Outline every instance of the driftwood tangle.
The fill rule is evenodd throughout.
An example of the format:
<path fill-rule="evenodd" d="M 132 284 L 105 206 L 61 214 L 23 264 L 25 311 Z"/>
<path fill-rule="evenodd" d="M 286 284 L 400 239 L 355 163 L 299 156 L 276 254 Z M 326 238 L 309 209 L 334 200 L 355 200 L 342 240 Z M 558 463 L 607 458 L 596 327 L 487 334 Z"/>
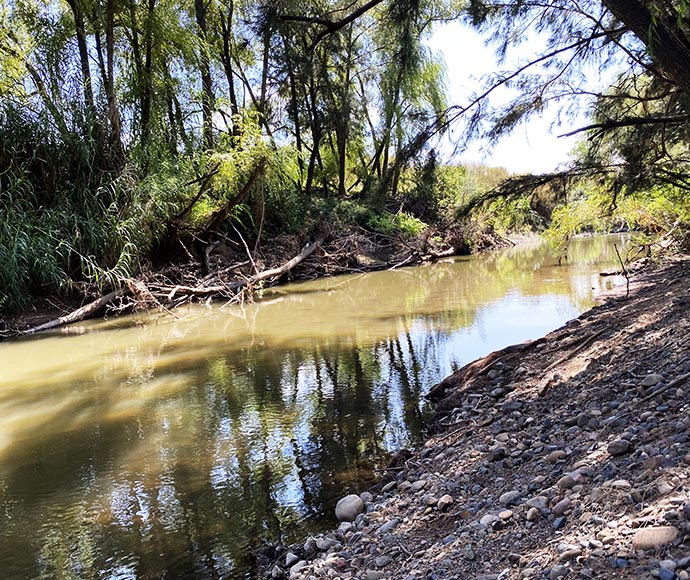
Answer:
<path fill-rule="evenodd" d="M 244 289 L 250 289 L 260 282 L 281 277 L 289 272 L 311 255 L 324 241 L 325 235 L 320 233 L 315 240 L 306 244 L 298 254 L 280 266 L 260 272 L 250 277 L 227 284 L 206 285 L 216 276 L 206 276 L 195 286 L 173 285 L 159 285 L 151 284 L 147 286 L 141 281 L 126 281 L 125 287 L 113 291 L 65 315 L 24 331 L 25 335 L 38 333 L 94 317 L 116 301 L 128 296 L 133 296 L 136 302 L 137 295 L 145 295 L 162 307 L 168 306 L 175 307 L 199 297 L 210 299 L 217 298 L 231 298 Z M 237 265 L 216 273 L 219 275 L 240 266 Z M 151 307 L 151 302 L 147 299 L 145 306 Z"/>

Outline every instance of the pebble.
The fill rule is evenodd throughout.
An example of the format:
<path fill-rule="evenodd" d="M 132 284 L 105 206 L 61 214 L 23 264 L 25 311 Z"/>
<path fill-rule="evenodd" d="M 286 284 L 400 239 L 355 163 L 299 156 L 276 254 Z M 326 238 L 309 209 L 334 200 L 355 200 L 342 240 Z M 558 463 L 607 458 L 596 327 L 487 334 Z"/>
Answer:
<path fill-rule="evenodd" d="M 643 528 L 636 531 L 633 537 L 633 548 L 637 550 L 643 550 L 656 549 L 673 542 L 678 536 L 678 529 L 672 526 L 658 526 Z"/>
<path fill-rule="evenodd" d="M 427 481 L 423 479 L 421 479 L 412 483 L 410 487 L 410 491 L 415 492 L 416 492 L 420 491 L 426 487 L 427 483 Z"/>
<path fill-rule="evenodd" d="M 561 529 L 565 526 L 566 521 L 566 517 L 562 516 L 554 519 L 553 524 L 553 528 L 557 531 Z"/>
<path fill-rule="evenodd" d="M 366 580 L 381 580 L 385 578 L 385 573 L 382 572 L 377 570 L 367 569 L 366 574 Z"/>
<path fill-rule="evenodd" d="M 318 538 L 316 541 L 316 545 L 319 550 L 323 552 L 327 551 L 330 548 L 338 544 L 338 542 L 330 538 Z"/>
<path fill-rule="evenodd" d="M 351 494 L 339 500 L 336 505 L 335 512 L 336 518 L 340 521 L 352 522 L 364 511 L 365 505 L 361 498 L 357 495 Z"/>
<path fill-rule="evenodd" d="M 285 562 L 287 567 L 290 567 L 299 561 L 299 557 L 293 553 L 292 552 L 288 552 L 285 557 Z"/>
<path fill-rule="evenodd" d="M 565 475 L 559 479 L 557 483 L 557 487 L 561 489 L 570 489 L 575 486 L 576 482 L 571 475 Z"/>
<path fill-rule="evenodd" d="M 566 576 L 570 571 L 569 567 L 562 565 L 553 566 L 549 572 L 549 580 L 557 580 Z"/>
<path fill-rule="evenodd" d="M 552 511 L 554 515 L 559 516 L 563 516 L 570 508 L 573 502 L 568 498 L 564 498 L 552 507 Z"/>
<path fill-rule="evenodd" d="M 385 523 L 378 528 L 378 533 L 382 535 L 386 534 L 392 531 L 401 521 L 397 518 L 393 518 L 393 519 Z"/>
<path fill-rule="evenodd" d="M 497 447 L 489 451 L 488 461 L 493 462 L 499 461 L 505 458 L 507 454 L 506 448 L 502 447 Z"/>
<path fill-rule="evenodd" d="M 674 571 L 667 568 L 661 568 L 658 575 L 659 580 L 677 580 L 678 577 Z"/>
<path fill-rule="evenodd" d="M 649 387 L 654 386 L 662 381 L 663 381 L 663 376 L 659 374 L 653 373 L 648 375 L 642 380 L 641 385 L 644 387 Z"/>
<path fill-rule="evenodd" d="M 502 505 L 507 506 L 513 505 L 517 503 L 520 499 L 522 495 L 520 491 L 514 490 L 503 493 L 499 498 L 499 501 Z"/>
<path fill-rule="evenodd" d="M 549 499 L 545 496 L 537 496 L 527 500 L 526 504 L 528 507 L 535 508 L 541 511 L 547 511 L 548 507 Z"/>
<path fill-rule="evenodd" d="M 382 493 L 387 493 L 391 491 L 397 486 L 397 482 L 396 481 L 392 481 L 384 485 L 382 489 Z"/>
<path fill-rule="evenodd" d="M 567 453 L 564 451 L 559 449 L 554 451 L 553 451 L 547 456 L 546 460 L 550 463 L 555 463 L 559 461 L 563 460 L 567 457 Z"/>
<path fill-rule="evenodd" d="M 690 502 L 688 502 L 684 505 L 683 510 L 683 514 L 686 519 L 690 521 Z"/>
<path fill-rule="evenodd" d="M 308 562 L 304 560 L 301 560 L 297 562 L 297 563 L 290 567 L 290 578 L 294 578 L 298 576 L 302 569 L 303 570 L 307 565 L 308 567 Z"/>
<path fill-rule="evenodd" d="M 559 562 L 566 562 L 570 560 L 574 559 L 582 555 L 582 549 L 578 548 L 573 548 L 562 553 L 559 558 Z"/>
<path fill-rule="evenodd" d="M 540 510 L 534 507 L 531 507 L 527 512 L 526 517 L 527 521 L 531 521 L 529 522 L 535 521 L 539 518 L 541 514 Z"/>
<path fill-rule="evenodd" d="M 386 555 L 382 555 L 375 558 L 375 564 L 377 568 L 383 568 L 387 566 L 392 562 L 392 558 L 391 557 Z"/>
<path fill-rule="evenodd" d="M 630 452 L 632 448 L 631 442 L 625 439 L 620 439 L 612 442 L 608 445 L 607 450 L 610 455 L 615 457 L 623 455 Z"/>
<path fill-rule="evenodd" d="M 440 511 L 444 511 L 448 509 L 454 502 L 454 500 L 452 496 L 448 494 L 444 494 L 438 501 L 437 506 Z"/>

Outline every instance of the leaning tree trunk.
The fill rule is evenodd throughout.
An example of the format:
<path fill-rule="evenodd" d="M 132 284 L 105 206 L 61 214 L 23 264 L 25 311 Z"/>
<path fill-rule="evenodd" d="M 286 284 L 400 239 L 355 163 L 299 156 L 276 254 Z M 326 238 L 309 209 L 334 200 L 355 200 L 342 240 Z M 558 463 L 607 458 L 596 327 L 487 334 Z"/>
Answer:
<path fill-rule="evenodd" d="M 645 44 L 651 56 L 686 95 L 690 97 L 690 40 L 685 32 L 679 26 L 677 20 L 660 17 L 651 13 L 643 1 L 637 0 L 603 0 L 603 4 Z"/>

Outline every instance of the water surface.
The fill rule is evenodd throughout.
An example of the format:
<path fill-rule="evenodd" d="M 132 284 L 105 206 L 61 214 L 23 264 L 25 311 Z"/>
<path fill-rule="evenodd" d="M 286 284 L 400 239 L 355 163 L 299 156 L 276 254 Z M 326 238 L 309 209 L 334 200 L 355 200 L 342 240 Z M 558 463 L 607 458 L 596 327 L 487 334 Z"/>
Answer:
<path fill-rule="evenodd" d="M 569 251 L 570 263 L 560 268 L 542 245 L 528 246 L 494 254 L 395 271 L 333 278 L 281 287 L 266 293 L 257 304 L 190 308 L 173 316 L 153 313 L 117 320 L 77 325 L 51 335 L 0 345 L 0 576 L 5 579 L 204 579 L 252 577 L 252 550 L 264 541 L 289 540 L 329 524 L 334 502 L 347 491 L 362 489 L 372 480 L 372 467 L 377 459 L 419 439 L 424 421 L 423 393 L 456 367 L 504 346 L 543 335 L 591 306 L 593 297 L 614 282 L 597 274 L 616 263 L 611 237 L 575 241 Z"/>

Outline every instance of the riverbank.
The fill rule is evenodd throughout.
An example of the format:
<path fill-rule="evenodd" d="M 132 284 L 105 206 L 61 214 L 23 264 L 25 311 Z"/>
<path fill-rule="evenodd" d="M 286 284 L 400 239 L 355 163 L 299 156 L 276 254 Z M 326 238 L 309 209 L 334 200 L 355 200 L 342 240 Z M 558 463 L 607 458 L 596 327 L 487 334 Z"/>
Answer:
<path fill-rule="evenodd" d="M 347 227 L 336 230 L 323 224 L 309 239 L 299 235 L 286 235 L 267 240 L 251 249 L 246 244 L 225 240 L 196 252 L 186 251 L 185 255 L 164 263 L 144 265 L 137 278 L 122 280 L 117 288 L 102 289 L 95 284 L 82 284 L 64 296 L 49 296 L 32 300 L 32 306 L 17 314 L 0 320 L 0 339 L 46 330 L 89 318 L 112 316 L 148 309 L 170 310 L 192 302 L 243 302 L 252 301 L 257 290 L 287 282 L 299 281 L 350 273 L 361 273 L 417 265 L 446 257 L 470 254 L 470 247 L 461 230 L 452 228 L 442 232 L 432 228 L 411 240 L 388 236 L 358 227 Z M 473 237 L 473 251 L 477 252 L 508 247 L 524 241 L 525 237 L 512 241 L 491 231 Z"/>
<path fill-rule="evenodd" d="M 351 497 L 355 512 L 361 507 L 365 511 L 336 530 L 263 557 L 264 576 L 276 578 L 436 579 L 599 578 L 634 578 L 687 579 L 690 575 L 690 324 L 690 257 L 678 258 L 657 269 L 644 268 L 633 273 L 629 299 L 624 288 L 593 309 L 541 339 L 495 352 L 462 368 L 435 387 L 430 395 L 438 402 L 428 441 L 421 447 L 400 453 L 374 489 L 361 495 L 362 504 Z"/>

